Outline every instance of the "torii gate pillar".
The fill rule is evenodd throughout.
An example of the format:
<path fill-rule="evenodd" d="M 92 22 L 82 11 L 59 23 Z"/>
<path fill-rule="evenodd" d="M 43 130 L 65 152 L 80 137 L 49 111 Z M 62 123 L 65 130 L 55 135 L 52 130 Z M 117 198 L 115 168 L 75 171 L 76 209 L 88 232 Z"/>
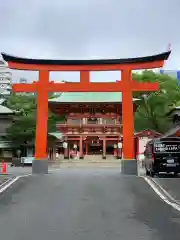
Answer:
<path fill-rule="evenodd" d="M 159 68 L 163 66 L 165 60 L 167 60 L 170 54 L 170 51 L 152 56 L 135 58 L 123 59 L 89 60 L 52 60 L 28 59 L 11 56 L 6 54 L 2 54 L 3 58 L 11 69 L 38 71 L 39 73 L 39 81 L 28 84 L 14 84 L 12 89 L 16 92 L 37 92 L 37 111 L 36 130 L 35 153 L 35 158 L 32 169 L 33 173 L 48 173 L 47 146 L 47 131 L 48 109 L 48 92 L 122 92 L 122 112 L 123 134 L 123 150 L 124 160 L 122 160 L 122 172 L 126 174 L 137 174 L 137 163 L 135 159 L 134 146 L 134 129 L 133 106 L 133 91 L 154 91 L 158 90 L 158 83 L 142 83 L 132 80 L 132 70 L 145 69 Z M 59 83 L 49 82 L 49 71 L 80 71 L 80 83 Z M 95 83 L 89 81 L 89 75 L 90 71 L 113 71 L 118 70 L 122 72 L 121 77 L 121 81 L 110 83 L 101 82 Z"/>

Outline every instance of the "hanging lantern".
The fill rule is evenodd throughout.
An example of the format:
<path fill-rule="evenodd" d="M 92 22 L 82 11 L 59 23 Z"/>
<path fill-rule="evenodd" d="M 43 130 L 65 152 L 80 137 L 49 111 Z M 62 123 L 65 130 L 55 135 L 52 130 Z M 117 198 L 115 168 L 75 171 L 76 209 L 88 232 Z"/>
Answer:
<path fill-rule="evenodd" d="M 74 149 L 77 149 L 77 145 L 75 143 L 73 146 Z"/>
<path fill-rule="evenodd" d="M 118 142 L 118 148 L 121 149 L 122 147 L 122 143 L 120 142 Z"/>
<path fill-rule="evenodd" d="M 68 143 L 67 142 L 63 142 L 63 148 L 66 149 L 67 149 L 68 145 Z"/>
<path fill-rule="evenodd" d="M 117 147 L 117 144 L 114 144 L 114 149 L 118 148 Z"/>

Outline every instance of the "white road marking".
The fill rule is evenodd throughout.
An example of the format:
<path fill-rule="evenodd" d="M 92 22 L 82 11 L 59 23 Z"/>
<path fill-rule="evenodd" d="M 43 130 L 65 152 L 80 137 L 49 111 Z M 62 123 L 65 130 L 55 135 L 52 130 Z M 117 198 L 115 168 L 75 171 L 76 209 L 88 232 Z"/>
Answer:
<path fill-rule="evenodd" d="M 162 188 L 162 185 L 160 188 L 164 193 L 164 194 L 160 192 L 156 185 L 157 184 L 159 188 L 159 184 L 158 184 L 150 179 L 146 177 L 142 177 L 149 185 L 161 199 L 169 205 L 178 211 L 180 211 L 180 205 L 177 204 L 168 200 L 168 199 L 165 195 L 167 191 Z M 170 199 L 173 200 L 173 198 L 171 195 Z M 169 192 L 167 196 L 169 197 Z"/>
<path fill-rule="evenodd" d="M 9 179 L 0 185 L 0 194 L 6 190 L 8 188 L 14 183 L 18 180 L 23 177 L 27 177 L 33 174 L 28 174 L 24 175 L 18 176 L 14 178 L 11 180 L 9 180 Z M 2 185 L 2 189 L 1 187 Z"/>
<path fill-rule="evenodd" d="M 163 191 L 166 195 L 166 197 L 167 195 L 169 199 L 172 199 L 170 200 L 176 202 L 176 201 L 175 197 L 174 199 L 173 196 L 168 193 L 155 179 L 151 179 L 151 181 L 152 181 Z"/>
<path fill-rule="evenodd" d="M 23 177 L 27 177 L 32 175 L 32 173 L 27 174 L 21 175 L 16 177 L 11 180 L 9 180 L 9 179 L 0 185 L 0 195 L 2 193 L 7 189 L 14 183 L 18 180 Z M 60 170 L 59 168 L 55 169 L 49 169 L 49 172 L 54 172 Z"/>
<path fill-rule="evenodd" d="M 7 180 L 3 185 L 5 184 L 5 186 L 0 189 L 0 193 L 4 192 L 7 188 L 8 188 L 20 178 L 19 176 L 17 177 L 16 177 L 6 184 L 5 183 L 9 180 Z"/>
<path fill-rule="evenodd" d="M 50 169 L 47 171 L 52 172 L 62 170 L 61 168 L 57 168 L 53 169 Z"/>
<path fill-rule="evenodd" d="M 28 174 L 20 175 L 19 178 L 31 176 L 33 174 L 31 173 Z"/>

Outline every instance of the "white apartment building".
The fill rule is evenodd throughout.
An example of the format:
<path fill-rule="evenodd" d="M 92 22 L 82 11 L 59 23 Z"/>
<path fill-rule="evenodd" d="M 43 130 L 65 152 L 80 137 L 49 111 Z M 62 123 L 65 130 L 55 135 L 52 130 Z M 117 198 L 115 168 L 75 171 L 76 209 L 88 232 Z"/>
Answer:
<path fill-rule="evenodd" d="M 11 92 L 11 86 L 12 78 L 12 74 L 6 63 L 4 61 L 0 60 L 0 95 L 9 95 Z"/>

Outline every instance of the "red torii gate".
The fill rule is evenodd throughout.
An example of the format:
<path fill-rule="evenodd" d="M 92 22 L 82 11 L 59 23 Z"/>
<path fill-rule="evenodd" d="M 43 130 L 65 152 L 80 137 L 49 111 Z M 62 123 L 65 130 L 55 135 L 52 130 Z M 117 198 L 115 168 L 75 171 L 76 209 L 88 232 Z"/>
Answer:
<path fill-rule="evenodd" d="M 39 81 L 28 84 L 21 83 L 13 84 L 13 91 L 18 92 L 37 92 L 37 111 L 36 130 L 35 153 L 35 159 L 33 162 L 33 173 L 48 173 L 47 150 L 47 131 L 48 109 L 48 93 L 53 92 L 122 92 L 122 113 L 123 135 L 123 151 L 125 160 L 123 166 L 124 172 L 131 173 L 136 173 L 136 163 L 134 153 L 134 128 L 133 105 L 133 97 L 132 95 L 134 91 L 158 91 L 158 83 L 143 83 L 132 80 L 132 70 L 145 69 L 159 68 L 164 65 L 164 61 L 168 59 L 171 51 L 168 51 L 157 55 L 144 57 L 121 59 L 89 60 L 55 60 L 33 59 L 22 58 L 9 55 L 2 53 L 3 58 L 8 64 L 9 68 L 13 69 L 24 70 L 39 71 Z M 49 82 L 49 71 L 80 71 L 80 82 L 76 83 L 59 83 Z M 108 71 L 116 70 L 121 71 L 121 81 L 111 83 L 109 82 L 98 82 L 93 83 L 89 81 L 89 71 Z"/>

